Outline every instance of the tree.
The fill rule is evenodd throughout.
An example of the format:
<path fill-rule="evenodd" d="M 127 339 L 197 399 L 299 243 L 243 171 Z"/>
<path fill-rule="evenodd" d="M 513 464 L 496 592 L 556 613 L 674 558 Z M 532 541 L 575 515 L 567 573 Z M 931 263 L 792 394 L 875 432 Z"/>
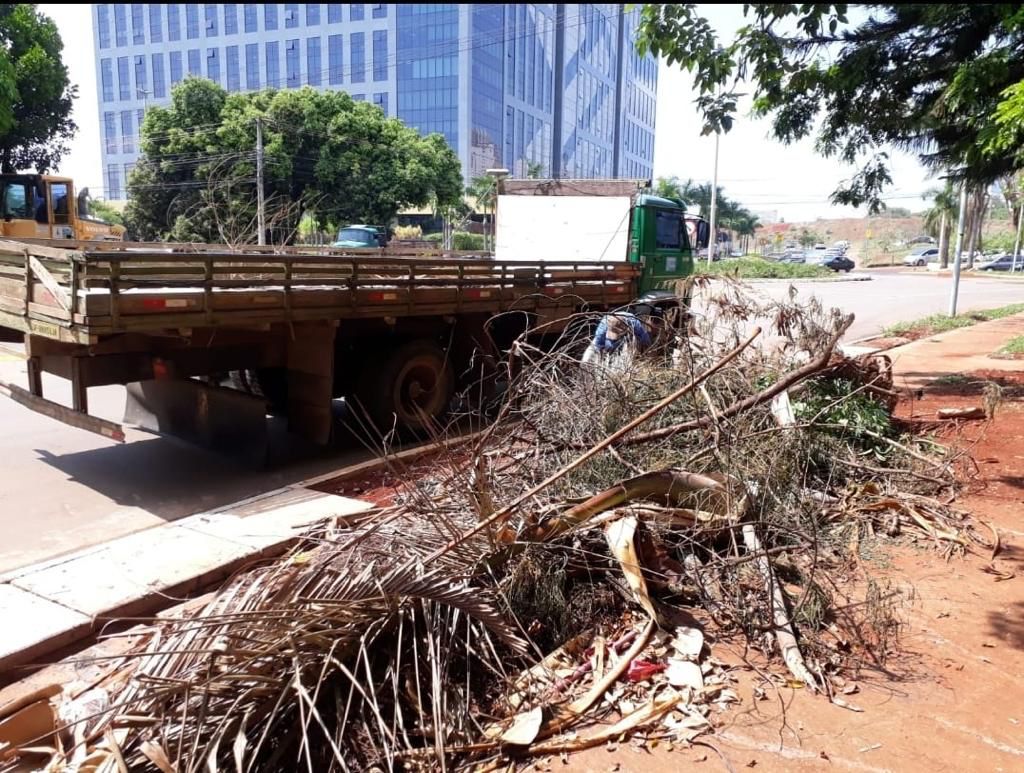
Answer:
<path fill-rule="evenodd" d="M 304 214 L 310 216 L 324 231 L 349 222 L 389 223 L 400 209 L 436 201 L 445 206 L 461 201 L 462 185 L 459 159 L 438 133 L 423 137 L 396 119 L 387 119 L 379 108 L 338 91 L 319 92 L 309 89 L 232 94 L 206 79 L 188 78 L 174 89 L 170 106 L 150 108 L 142 126 L 141 155 L 127 186 L 131 200 L 126 209 L 126 221 L 137 238 L 209 241 L 256 241 L 255 149 L 257 119 L 263 128 L 265 196 L 276 242 L 292 239 Z"/>
<path fill-rule="evenodd" d="M 543 165 L 538 162 L 527 162 L 527 169 L 526 176 L 530 179 L 539 179 L 543 169 Z"/>
<path fill-rule="evenodd" d="M 110 224 L 123 225 L 124 221 L 122 213 L 116 209 L 108 202 L 89 198 L 88 201 L 88 210 L 90 215 Z"/>
<path fill-rule="evenodd" d="M 694 4 L 647 4 L 643 9 L 638 38 L 638 49 L 659 54 L 693 72 L 705 134 L 730 130 L 744 80 L 753 87 L 753 115 L 771 118 L 774 137 L 788 144 L 816 133 L 816 149 L 825 156 L 860 165 L 860 169 L 831 195 L 834 204 L 867 205 L 873 213 L 882 209 L 881 190 L 891 182 L 887 145 L 917 152 L 922 161 L 937 170 L 948 170 L 953 178 L 985 183 L 1024 166 L 1024 84 L 1024 58 L 1019 55 L 1024 39 L 1024 7 L 1018 4 L 878 4 L 866 6 L 867 18 L 854 25 L 847 16 L 847 4 L 749 4 L 742 7 L 749 22 L 738 31 L 733 42 L 724 45 Z"/>
<path fill-rule="evenodd" d="M 948 265 L 949 255 L 949 238 L 951 230 L 958 216 L 958 204 L 957 193 L 951 183 L 947 182 L 943 189 L 932 189 L 924 194 L 924 198 L 931 198 L 933 203 L 924 216 L 924 227 L 928 234 L 939 239 L 940 266 L 945 269 Z"/>
<path fill-rule="evenodd" d="M 696 187 L 692 179 L 688 179 L 684 182 L 680 180 L 676 175 L 671 177 L 661 177 L 657 178 L 654 189 L 654 194 L 660 197 L 674 199 L 680 199 L 690 204 L 696 192 Z"/>
<path fill-rule="evenodd" d="M 34 170 L 42 174 L 57 167 L 78 127 L 71 118 L 72 104 L 77 95 L 77 87 L 70 84 L 67 69 L 61 58 L 63 44 L 53 20 L 37 11 L 34 4 L 0 4 L 0 171 L 7 173 L 23 170 Z"/>

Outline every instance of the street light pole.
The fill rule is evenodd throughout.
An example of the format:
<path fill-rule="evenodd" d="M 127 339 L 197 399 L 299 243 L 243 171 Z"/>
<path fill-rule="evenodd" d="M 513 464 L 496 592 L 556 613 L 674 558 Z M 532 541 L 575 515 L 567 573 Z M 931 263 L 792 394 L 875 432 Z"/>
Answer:
<path fill-rule="evenodd" d="M 713 179 L 711 191 L 709 226 L 708 267 L 710 268 L 712 264 L 714 251 L 717 246 L 716 219 L 717 197 L 718 164 L 719 150 L 720 132 L 715 131 L 715 149 L 714 158 Z"/>
<path fill-rule="evenodd" d="M 264 154 L 262 128 L 262 118 L 256 117 L 256 176 L 257 198 L 257 209 L 258 245 L 262 246 L 266 244 L 265 229 L 264 173 Z"/>
<path fill-rule="evenodd" d="M 965 217 L 967 205 L 967 186 L 965 181 L 961 187 L 958 218 L 957 235 L 954 258 L 953 277 L 949 309 L 949 317 L 955 317 L 958 297 L 958 291 L 961 269 L 961 257 L 963 245 L 965 225 Z"/>

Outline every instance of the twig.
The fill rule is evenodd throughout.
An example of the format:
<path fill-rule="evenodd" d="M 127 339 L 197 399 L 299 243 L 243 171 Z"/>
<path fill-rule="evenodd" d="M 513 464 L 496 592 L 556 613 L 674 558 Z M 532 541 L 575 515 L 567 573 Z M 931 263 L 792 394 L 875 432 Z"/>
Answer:
<path fill-rule="evenodd" d="M 623 441 L 624 446 L 660 440 L 678 433 L 707 427 L 713 424 L 719 419 L 728 418 L 769 400 L 794 385 L 827 367 L 836 344 L 852 323 L 854 318 L 852 313 L 843 320 L 820 355 L 809 363 L 789 373 L 770 386 L 721 410 L 717 417 L 706 416 L 661 428 L 637 435 Z"/>
<path fill-rule="evenodd" d="M 763 549 L 752 524 L 745 524 L 742 530 L 745 547 L 752 553 L 761 553 L 756 563 L 764 581 L 769 598 L 775 627 L 776 638 L 785 662 L 793 677 L 807 684 L 812 691 L 817 692 L 820 688 L 814 676 L 807 667 L 802 656 L 785 607 L 785 601 L 780 587 L 774 577 L 767 556 L 763 556 Z"/>
<path fill-rule="evenodd" d="M 515 508 L 586 462 L 670 405 L 694 389 L 730 362 L 752 343 L 762 331 L 758 326 L 747 339 L 728 353 L 714 365 L 687 384 L 676 390 L 652 407 L 594 446 L 583 454 L 519 496 L 488 518 L 437 550 L 426 559 L 427 564 L 443 555 L 448 551 L 487 528 L 500 519 L 507 517 Z"/>

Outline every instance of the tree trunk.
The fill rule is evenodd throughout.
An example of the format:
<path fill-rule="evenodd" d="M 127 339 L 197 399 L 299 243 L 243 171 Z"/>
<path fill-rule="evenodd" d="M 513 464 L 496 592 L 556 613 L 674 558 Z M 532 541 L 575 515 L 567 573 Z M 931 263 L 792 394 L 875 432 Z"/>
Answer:
<path fill-rule="evenodd" d="M 950 226 L 948 213 L 943 210 L 940 224 L 939 243 L 939 248 L 940 268 L 947 269 L 949 262 L 949 230 Z"/>

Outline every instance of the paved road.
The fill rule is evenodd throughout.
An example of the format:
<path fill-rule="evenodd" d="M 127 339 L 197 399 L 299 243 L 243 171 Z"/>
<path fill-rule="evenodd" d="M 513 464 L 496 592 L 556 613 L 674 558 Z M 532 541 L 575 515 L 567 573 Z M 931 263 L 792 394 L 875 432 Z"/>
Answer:
<path fill-rule="evenodd" d="M 174 440 L 129 430 L 127 444 L 121 445 L 42 417 L 9 400 L 0 398 L 0 452 L 3 458 L 0 486 L 3 504 L 0 526 L 0 572 L 226 503 L 330 470 L 365 456 L 359 447 L 351 447 L 326 458 L 299 460 L 266 473 Z M 869 282 L 797 283 L 799 291 L 817 295 L 826 303 L 854 312 L 858 318 L 848 335 L 849 341 L 875 333 L 885 324 L 946 310 L 949 282 L 921 272 L 917 275 L 880 271 Z M 998 306 L 1024 300 L 1024 282 L 976 279 L 963 281 L 961 309 Z M 96 414 L 119 422 L 122 418 L 124 391 L 119 386 L 90 389 L 90 407 Z M 26 384 L 24 362 L 0 348 L 0 380 Z M 70 392 L 64 380 L 47 376 L 43 385 L 49 397 L 70 405 Z M 762 283 L 759 290 L 781 297 L 789 286 L 784 283 Z"/>
<path fill-rule="evenodd" d="M 924 270 L 906 271 L 882 269 L 853 272 L 850 277 L 861 273 L 871 276 L 873 280 L 864 282 L 794 282 L 800 293 L 819 297 L 824 305 L 836 307 L 855 314 L 855 321 L 845 337 L 846 341 L 858 340 L 881 332 L 883 326 L 948 311 L 951 279 L 934 275 Z M 1024 280 L 965 278 L 960 283 L 958 310 L 965 311 L 997 307 L 1013 303 L 1024 303 Z M 788 291 L 788 282 L 766 282 L 757 284 L 759 290 L 781 299 Z"/>

